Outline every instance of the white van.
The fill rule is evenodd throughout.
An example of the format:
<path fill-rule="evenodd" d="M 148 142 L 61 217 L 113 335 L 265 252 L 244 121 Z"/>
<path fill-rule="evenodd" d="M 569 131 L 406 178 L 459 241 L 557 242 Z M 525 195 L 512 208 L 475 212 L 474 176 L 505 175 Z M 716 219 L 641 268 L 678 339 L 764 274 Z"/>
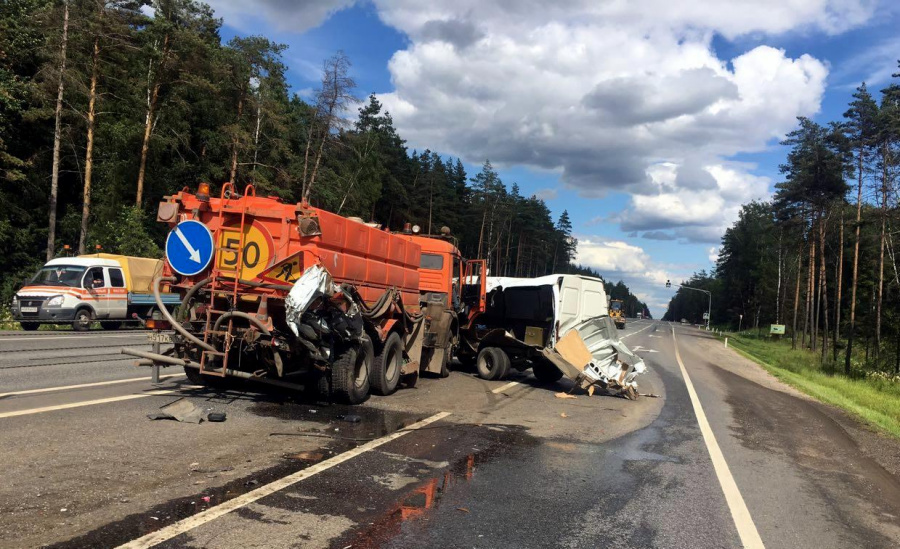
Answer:
<path fill-rule="evenodd" d="M 17 292 L 13 299 L 12 314 L 25 330 L 36 330 L 41 323 L 59 324 L 71 322 L 75 330 L 87 330 L 94 321 L 99 321 L 104 329 L 118 329 L 125 320 L 141 320 L 149 318 L 156 306 L 151 286 L 152 280 L 162 272 L 162 260 L 99 253 L 74 257 L 55 258 L 46 263 L 26 285 Z M 181 301 L 176 294 L 161 294 L 163 302 L 168 308 L 175 308 Z"/>

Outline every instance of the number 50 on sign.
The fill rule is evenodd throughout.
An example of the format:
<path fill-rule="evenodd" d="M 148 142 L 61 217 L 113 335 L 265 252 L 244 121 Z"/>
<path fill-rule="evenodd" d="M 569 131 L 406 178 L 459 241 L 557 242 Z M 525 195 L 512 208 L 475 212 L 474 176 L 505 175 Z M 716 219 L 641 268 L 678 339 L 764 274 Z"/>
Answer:
<path fill-rule="evenodd" d="M 224 271 L 238 271 L 241 279 L 252 280 L 269 267 L 274 251 L 274 243 L 271 236 L 263 226 L 254 223 L 245 226 L 243 233 L 243 251 L 239 254 L 242 239 L 239 227 L 223 227 L 219 232 L 219 249 L 216 262 L 218 268 Z M 238 269 L 239 258 L 241 263 Z M 225 276 L 232 274 L 226 272 Z"/>

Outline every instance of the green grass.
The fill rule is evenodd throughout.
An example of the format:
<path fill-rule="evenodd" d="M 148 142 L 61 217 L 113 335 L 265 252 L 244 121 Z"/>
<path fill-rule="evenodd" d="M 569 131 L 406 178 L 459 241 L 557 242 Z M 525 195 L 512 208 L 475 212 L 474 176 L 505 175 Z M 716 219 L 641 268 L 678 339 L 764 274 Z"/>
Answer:
<path fill-rule="evenodd" d="M 819 362 L 819 355 L 804 349 L 792 350 L 789 339 L 777 341 L 767 338 L 758 338 L 753 334 L 743 333 L 739 335 L 728 334 L 728 344 L 741 354 L 760 364 L 778 378 L 801 391 L 823 402 L 837 406 L 876 428 L 900 439 L 900 382 L 885 378 L 866 376 L 859 372 L 859 377 L 848 377 L 841 374 L 823 371 Z M 843 362 L 837 367 L 843 368 Z"/>

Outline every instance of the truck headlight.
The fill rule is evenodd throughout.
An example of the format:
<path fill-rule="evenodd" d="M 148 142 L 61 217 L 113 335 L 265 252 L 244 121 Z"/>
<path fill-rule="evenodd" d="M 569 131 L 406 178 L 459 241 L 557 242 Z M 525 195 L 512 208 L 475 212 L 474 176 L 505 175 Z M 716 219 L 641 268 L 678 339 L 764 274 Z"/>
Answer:
<path fill-rule="evenodd" d="M 45 307 L 61 307 L 64 301 L 64 296 L 59 295 L 51 298 L 45 302 Z"/>

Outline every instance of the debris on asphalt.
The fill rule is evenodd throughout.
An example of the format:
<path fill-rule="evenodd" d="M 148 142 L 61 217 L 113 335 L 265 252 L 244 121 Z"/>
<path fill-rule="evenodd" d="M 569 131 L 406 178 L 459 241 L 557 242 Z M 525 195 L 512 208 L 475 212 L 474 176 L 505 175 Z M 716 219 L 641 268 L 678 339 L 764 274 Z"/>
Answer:
<path fill-rule="evenodd" d="M 588 392 L 588 396 L 593 396 L 595 390 L 595 386 L 594 385 L 590 385 L 592 386 L 589 386 L 587 392 Z"/>
<path fill-rule="evenodd" d="M 652 393 L 639 393 L 639 396 L 645 397 L 656 398 L 660 398 L 660 396 L 656 394 Z"/>
<path fill-rule="evenodd" d="M 160 412 L 152 414 L 148 414 L 148 418 L 152 420 L 167 419 L 173 419 L 182 422 L 193 423 L 198 424 L 202 422 L 203 409 L 189 401 L 182 398 L 160 408 Z"/>
<path fill-rule="evenodd" d="M 562 418 L 566 418 L 569 416 L 564 412 L 560 414 L 560 417 Z"/>
<path fill-rule="evenodd" d="M 555 394 L 555 397 L 561 399 L 575 399 L 578 398 L 574 395 L 569 394 L 569 393 L 560 392 Z"/>
<path fill-rule="evenodd" d="M 469 510 L 469 509 L 462 507 L 460 507 L 456 510 L 467 513 L 471 512 Z"/>
<path fill-rule="evenodd" d="M 346 414 L 348 415 L 337 415 L 337 419 L 352 423 L 360 423 L 362 419 L 359 415 Z"/>
<path fill-rule="evenodd" d="M 207 417 L 208 422 L 225 422 L 227 417 L 226 413 L 222 412 L 210 412 Z"/>
<path fill-rule="evenodd" d="M 207 503 L 209 503 L 211 499 L 211 497 L 209 496 L 205 496 L 201 497 L 201 500 Z"/>

